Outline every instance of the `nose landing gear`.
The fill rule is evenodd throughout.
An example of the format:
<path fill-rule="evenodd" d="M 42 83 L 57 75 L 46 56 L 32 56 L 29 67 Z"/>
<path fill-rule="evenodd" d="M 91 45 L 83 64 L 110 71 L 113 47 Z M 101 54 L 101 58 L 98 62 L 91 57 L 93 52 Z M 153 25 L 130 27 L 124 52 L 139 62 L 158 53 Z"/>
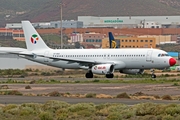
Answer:
<path fill-rule="evenodd" d="M 152 74 L 151 75 L 152 78 L 156 78 L 156 75 L 154 73 L 154 69 L 151 69 Z"/>

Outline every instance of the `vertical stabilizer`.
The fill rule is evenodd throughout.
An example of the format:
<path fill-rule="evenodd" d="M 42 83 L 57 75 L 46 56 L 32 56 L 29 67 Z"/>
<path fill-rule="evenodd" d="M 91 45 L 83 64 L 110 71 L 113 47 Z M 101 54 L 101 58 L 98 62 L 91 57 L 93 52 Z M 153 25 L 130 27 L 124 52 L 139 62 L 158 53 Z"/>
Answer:
<path fill-rule="evenodd" d="M 110 48 L 117 48 L 116 43 L 116 42 L 112 33 L 112 32 L 107 33 L 109 34 L 109 42 Z"/>
<path fill-rule="evenodd" d="M 24 32 L 25 40 L 27 48 L 29 51 L 36 50 L 49 49 L 49 48 L 45 43 L 41 37 L 37 32 L 30 22 L 28 21 L 22 21 L 22 27 Z"/>

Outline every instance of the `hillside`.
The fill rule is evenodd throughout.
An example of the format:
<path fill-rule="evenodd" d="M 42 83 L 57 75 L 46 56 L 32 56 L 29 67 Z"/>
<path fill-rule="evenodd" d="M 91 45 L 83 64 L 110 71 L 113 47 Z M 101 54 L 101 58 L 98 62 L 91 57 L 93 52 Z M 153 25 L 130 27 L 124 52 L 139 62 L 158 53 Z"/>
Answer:
<path fill-rule="evenodd" d="M 180 0 L 112 0 L 79 0 L 62 0 L 65 5 L 63 8 L 63 19 L 77 19 L 77 16 L 85 16 L 83 15 L 92 16 L 123 16 L 144 15 L 180 15 Z M 0 26 L 4 26 L 6 22 L 19 22 L 22 20 L 27 19 L 32 21 L 33 22 L 43 21 L 58 20 L 60 19 L 60 8 L 59 6 L 60 0 L 20 0 L 22 1 L 14 0 L 8 0 L 10 1 L 5 0 L 1 0 L 0 3 Z"/>

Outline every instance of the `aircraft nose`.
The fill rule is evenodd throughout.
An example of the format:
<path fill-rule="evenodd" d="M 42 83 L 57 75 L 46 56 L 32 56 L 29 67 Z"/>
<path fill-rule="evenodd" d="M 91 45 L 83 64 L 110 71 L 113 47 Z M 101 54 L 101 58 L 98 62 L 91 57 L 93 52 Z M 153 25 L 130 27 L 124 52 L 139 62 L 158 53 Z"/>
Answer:
<path fill-rule="evenodd" d="M 169 64 L 170 66 L 174 66 L 176 64 L 176 60 L 174 58 L 170 58 L 169 60 Z"/>

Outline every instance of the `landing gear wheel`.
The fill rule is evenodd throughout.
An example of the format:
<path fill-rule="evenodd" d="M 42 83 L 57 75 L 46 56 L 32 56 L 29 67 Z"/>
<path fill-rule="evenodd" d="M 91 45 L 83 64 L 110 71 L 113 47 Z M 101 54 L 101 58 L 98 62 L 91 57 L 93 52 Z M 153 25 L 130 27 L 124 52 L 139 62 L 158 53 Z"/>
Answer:
<path fill-rule="evenodd" d="M 154 74 L 151 75 L 152 78 L 156 78 L 156 75 Z"/>
<path fill-rule="evenodd" d="M 93 74 L 90 70 L 90 72 L 87 72 L 85 76 L 87 78 L 93 78 Z"/>
<path fill-rule="evenodd" d="M 156 78 L 156 75 L 154 73 L 154 69 L 151 69 L 152 74 L 151 75 L 152 78 Z"/>
<path fill-rule="evenodd" d="M 114 76 L 114 74 L 106 74 L 106 78 L 113 78 Z"/>

